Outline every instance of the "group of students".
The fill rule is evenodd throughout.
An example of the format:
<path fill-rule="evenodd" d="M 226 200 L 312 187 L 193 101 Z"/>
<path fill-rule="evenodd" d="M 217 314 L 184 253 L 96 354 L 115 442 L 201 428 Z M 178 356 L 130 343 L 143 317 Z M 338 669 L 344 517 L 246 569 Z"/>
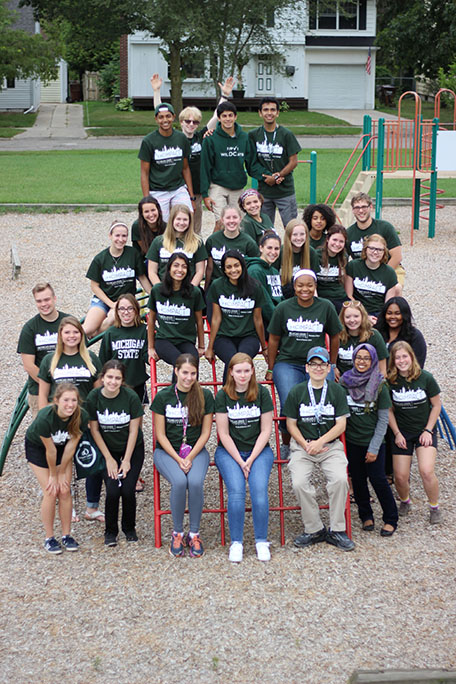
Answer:
<path fill-rule="evenodd" d="M 273 380 L 280 399 L 282 443 L 278 457 L 289 462 L 293 488 L 301 508 L 304 530 L 294 541 L 301 548 L 324 540 L 346 551 L 355 546 L 345 533 L 344 510 L 348 486 L 345 454 L 339 437 L 346 431 L 349 472 L 363 530 L 375 529 L 367 481 L 372 483 L 383 511 L 382 537 L 394 534 L 399 514 L 387 477 L 392 471 L 400 500 L 399 515 L 410 512 L 409 481 L 411 459 L 414 449 L 430 506 L 430 522 L 439 522 L 438 485 L 434 470 L 436 454 L 436 424 L 440 410 L 440 390 L 432 375 L 423 369 L 426 352 L 425 339 L 413 324 L 409 304 L 384 282 L 382 299 L 363 303 L 354 291 L 349 299 L 348 271 L 364 257 L 346 263 L 347 230 L 331 221 L 332 209 L 321 204 L 305 209 L 306 219 L 294 219 L 286 226 L 283 247 L 277 234 L 269 230 L 250 238 L 243 225 L 262 224 L 260 193 L 247 189 L 239 199 L 246 216 L 230 205 L 221 212 L 223 229 L 210 235 L 205 246 L 192 229 L 193 214 L 183 204 L 172 208 L 166 227 L 154 197 L 140 200 L 138 220 L 132 226 L 132 247 L 127 247 L 128 226 L 115 220 L 109 229 L 110 246 L 95 257 L 87 272 L 94 298 L 83 325 L 73 317 L 57 311 L 54 291 L 48 283 L 37 285 L 33 291 L 39 314 L 23 327 L 18 348 L 29 376 L 30 405 L 37 415 L 26 434 L 26 455 L 43 491 L 42 517 L 46 535 L 45 546 L 51 554 L 79 548 L 71 533 L 71 460 L 82 435 L 88 428 L 106 463 L 105 474 L 87 477 L 87 520 L 105 521 L 105 545 L 117 545 L 119 501 L 122 497 L 121 527 L 128 542 L 136 541 L 136 489 L 145 454 L 141 424 L 147 397 L 147 359 L 162 359 L 173 368 L 172 385 L 159 391 L 151 403 L 156 433 L 155 467 L 170 481 L 173 524 L 170 554 L 198 557 L 205 553 L 200 533 L 204 481 L 210 459 L 206 448 L 215 414 L 219 443 L 213 456 L 228 490 L 228 516 L 231 536 L 230 561 L 242 561 L 246 482 L 250 490 L 257 557 L 268 561 L 268 481 L 274 458 L 269 442 L 272 428 L 272 402 L 269 388 L 257 382 L 253 359 L 260 350 L 267 361 L 266 381 Z M 223 388 L 214 396 L 198 384 L 199 358 L 213 359 L 215 354 L 225 362 Z M 330 530 L 323 527 L 310 478 L 315 464 L 320 463 L 328 482 Z M 369 267 L 389 258 L 380 233 L 365 236 L 362 252 Z M 148 326 L 142 323 L 135 292 L 137 278 L 149 294 Z M 86 348 L 85 338 L 105 330 L 98 356 Z M 53 531 L 57 500 L 62 524 L 62 543 L 55 539 Z M 203 324 L 205 308 L 211 320 L 209 341 L 205 346 Z M 104 517 L 98 507 L 103 479 L 106 485 L 106 505 Z M 187 490 L 190 528 L 186 536 L 183 527 Z M 324 290 L 333 276 L 335 289 Z M 391 435 L 385 444 L 388 423 Z M 322 246 L 311 247 L 312 238 Z"/>

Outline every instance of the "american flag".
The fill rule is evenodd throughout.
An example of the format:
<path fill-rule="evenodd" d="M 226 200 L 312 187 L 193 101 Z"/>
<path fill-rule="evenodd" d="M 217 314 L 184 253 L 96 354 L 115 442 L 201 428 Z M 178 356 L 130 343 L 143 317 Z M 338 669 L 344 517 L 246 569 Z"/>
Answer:
<path fill-rule="evenodd" d="M 365 69 L 368 75 L 372 74 L 371 73 L 371 48 L 369 47 L 367 60 L 365 65 Z"/>

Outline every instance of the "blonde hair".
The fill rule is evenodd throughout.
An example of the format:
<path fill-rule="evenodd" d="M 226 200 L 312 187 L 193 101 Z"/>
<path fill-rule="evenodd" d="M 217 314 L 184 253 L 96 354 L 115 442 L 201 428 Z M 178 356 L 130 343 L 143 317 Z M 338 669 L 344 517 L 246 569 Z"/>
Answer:
<path fill-rule="evenodd" d="M 163 246 L 169 253 L 173 253 L 175 251 L 178 237 L 174 228 L 174 221 L 178 213 L 185 213 L 189 218 L 189 226 L 182 238 L 184 245 L 184 251 L 193 255 L 201 244 L 201 238 L 194 232 L 193 225 L 193 214 L 187 206 L 182 204 L 179 204 L 172 207 L 163 237 Z"/>
<path fill-rule="evenodd" d="M 191 116 L 196 120 L 201 122 L 202 118 L 202 113 L 197 107 L 193 106 L 188 106 L 181 111 L 179 115 L 179 121 L 181 124 L 183 120 Z"/>
<path fill-rule="evenodd" d="M 62 329 L 68 325 L 71 325 L 79 331 L 81 335 L 78 351 L 86 366 L 92 375 L 96 375 L 97 371 L 91 359 L 85 344 L 85 334 L 82 326 L 78 319 L 72 316 L 67 316 L 62 319 L 59 325 L 56 348 L 52 357 L 50 367 L 50 374 L 52 376 L 63 353 Z"/>
<path fill-rule="evenodd" d="M 356 300 L 353 300 L 348 303 L 344 302 L 339 314 L 339 318 L 342 324 L 342 330 L 340 333 L 340 342 L 343 344 L 347 343 L 350 335 L 345 323 L 345 314 L 348 309 L 351 309 L 359 311 L 361 315 L 361 320 L 358 337 L 361 344 L 369 341 L 373 334 L 373 327 L 366 310 L 362 303 Z"/>
<path fill-rule="evenodd" d="M 382 235 L 376 234 L 372 234 L 363 239 L 363 246 L 361 254 L 361 259 L 366 259 L 367 253 L 367 246 L 372 242 L 378 242 L 382 243 L 384 247 L 384 251 L 381 263 L 386 264 L 389 260 L 389 253 L 386 241 Z"/>
<path fill-rule="evenodd" d="M 392 384 L 396 382 L 398 374 L 398 370 L 395 363 L 395 356 L 398 351 L 403 350 L 410 355 L 412 362 L 411 366 L 406 377 L 406 381 L 412 381 L 418 379 L 421 374 L 422 370 L 414 352 L 412 348 L 408 342 L 401 340 L 394 343 L 390 346 L 390 354 L 388 363 L 387 378 L 388 382 Z"/>
<path fill-rule="evenodd" d="M 71 438 L 78 438 L 83 434 L 80 428 L 81 418 L 80 402 L 81 403 L 79 392 L 76 386 L 70 382 L 63 382 L 58 384 L 53 399 L 54 409 L 57 413 L 57 405 L 60 398 L 65 392 L 73 392 L 76 394 L 78 402 L 75 410 L 68 422 L 68 433 Z"/>
<path fill-rule="evenodd" d="M 230 372 L 234 365 L 242 363 L 248 363 L 254 371 L 250 379 L 245 396 L 245 400 L 249 402 L 257 399 L 259 389 L 255 374 L 255 367 L 252 359 L 247 353 L 237 352 L 231 359 L 229 363 L 226 382 L 223 388 L 228 397 L 232 400 L 236 400 L 239 398 L 236 390 L 234 378 Z"/>
<path fill-rule="evenodd" d="M 291 241 L 291 237 L 294 227 L 301 226 L 305 229 L 306 235 L 306 240 L 300 251 L 300 268 L 310 269 L 310 263 L 309 231 L 305 222 L 301 219 L 292 219 L 287 225 L 284 232 L 283 247 L 281 270 L 281 279 L 282 285 L 285 285 L 292 281 L 293 277 L 293 249 Z"/>

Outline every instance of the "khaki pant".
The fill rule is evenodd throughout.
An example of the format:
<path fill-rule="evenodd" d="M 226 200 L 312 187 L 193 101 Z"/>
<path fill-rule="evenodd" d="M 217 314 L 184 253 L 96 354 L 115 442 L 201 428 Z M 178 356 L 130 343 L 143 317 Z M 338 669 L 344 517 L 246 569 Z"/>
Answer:
<path fill-rule="evenodd" d="M 327 445 L 327 451 L 323 451 L 316 455 L 310 455 L 292 438 L 290 444 L 290 458 L 288 466 L 291 474 L 293 489 L 301 509 L 301 514 L 306 534 L 311 534 L 323 528 L 316 496 L 315 488 L 311 483 L 311 476 L 316 464 L 320 464 L 327 481 L 327 490 L 329 498 L 330 527 L 332 531 L 339 532 L 345 531 L 346 525 L 344 514 L 348 490 L 347 461 L 342 443 L 339 439 L 332 443 Z"/>
<path fill-rule="evenodd" d="M 215 201 L 215 205 L 213 207 L 213 213 L 216 221 L 220 220 L 223 207 L 227 205 L 234 206 L 238 206 L 238 201 L 240 196 L 243 192 L 244 188 L 233 190 L 211 183 L 208 194 L 211 199 Z"/>

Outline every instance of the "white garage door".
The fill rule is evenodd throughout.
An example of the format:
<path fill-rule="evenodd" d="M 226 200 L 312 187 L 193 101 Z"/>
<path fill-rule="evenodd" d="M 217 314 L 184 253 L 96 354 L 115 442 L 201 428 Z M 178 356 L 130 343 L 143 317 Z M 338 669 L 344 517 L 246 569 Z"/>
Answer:
<path fill-rule="evenodd" d="M 364 108 L 366 100 L 365 83 L 365 70 L 364 65 L 328 65 L 309 65 L 309 88 L 308 105 L 309 109 L 351 109 Z"/>

